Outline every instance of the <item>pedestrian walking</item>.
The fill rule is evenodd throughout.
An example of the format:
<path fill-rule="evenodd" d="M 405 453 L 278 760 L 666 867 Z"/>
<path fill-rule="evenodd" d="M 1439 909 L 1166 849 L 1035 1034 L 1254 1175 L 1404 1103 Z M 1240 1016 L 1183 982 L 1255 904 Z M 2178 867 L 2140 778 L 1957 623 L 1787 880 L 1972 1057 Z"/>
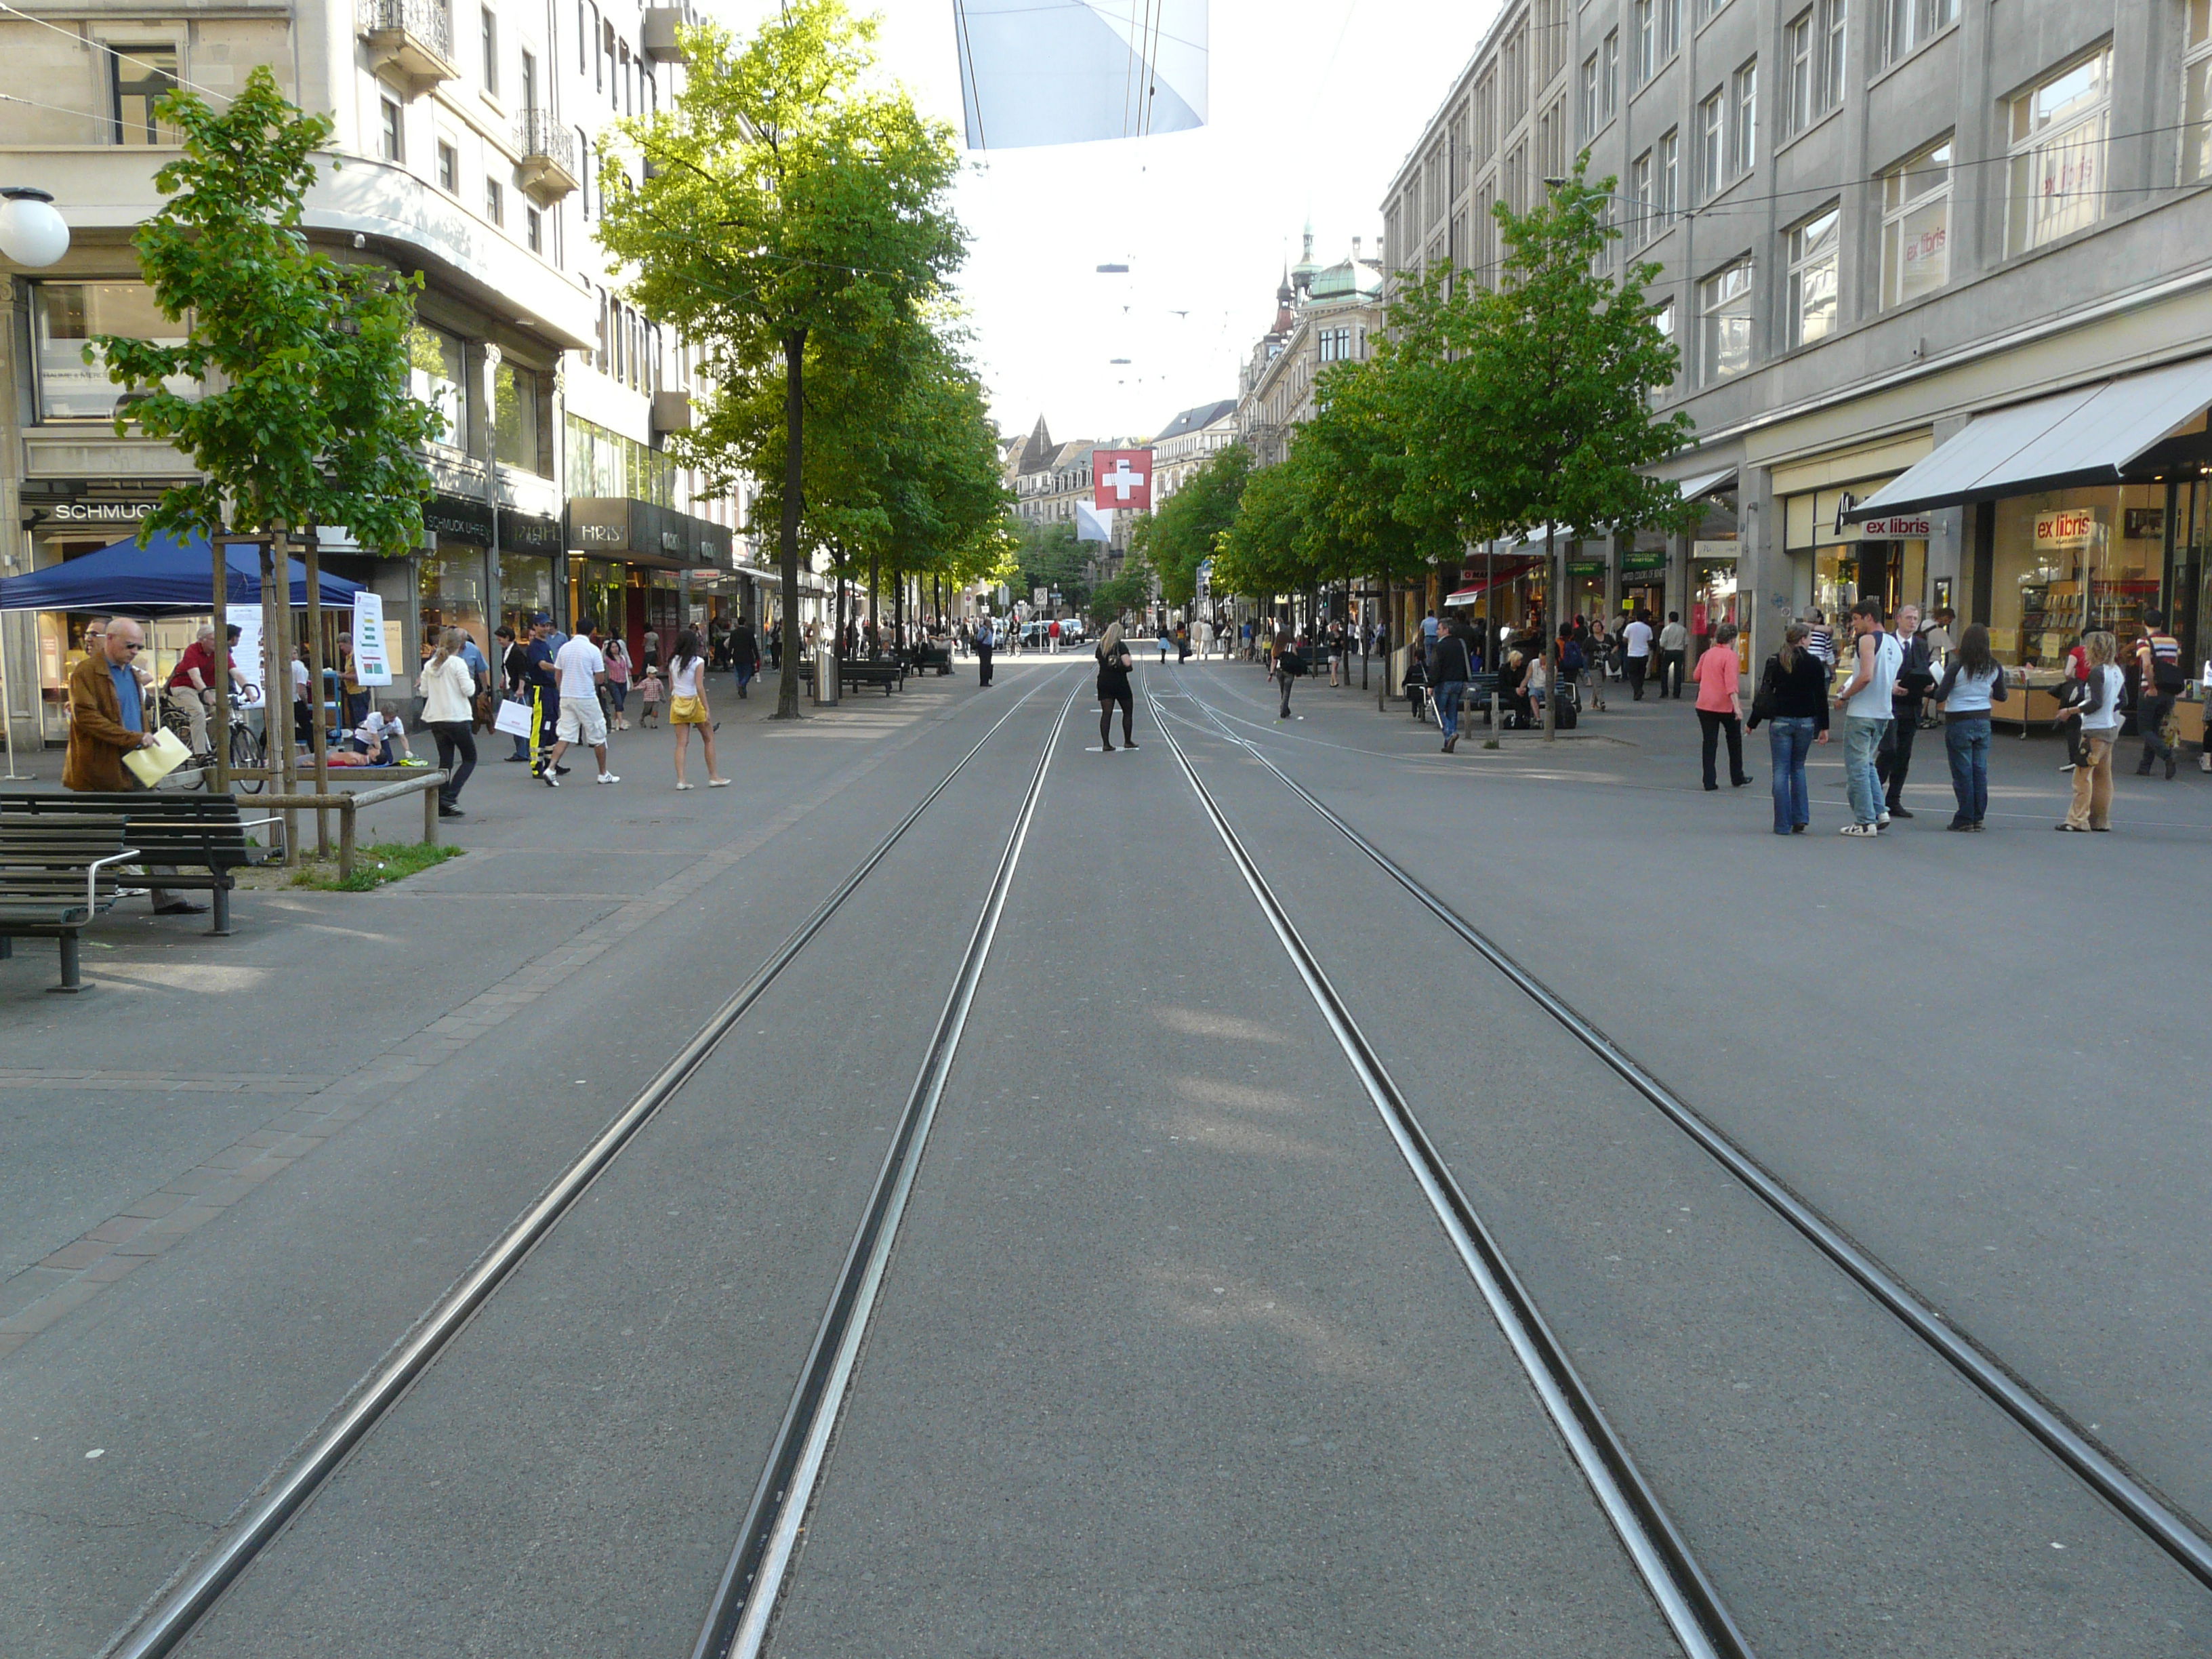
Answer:
<path fill-rule="evenodd" d="M 1742 787 L 1752 780 L 1743 769 L 1740 666 L 1734 642 L 1737 631 L 1733 624 L 1723 623 L 1714 631 L 1711 644 L 1696 664 L 1693 676 L 1699 686 L 1695 703 L 1701 729 L 1704 787 L 1709 792 L 1717 791 L 1716 763 L 1718 738 L 1726 734 L 1732 787 Z"/>
<path fill-rule="evenodd" d="M 646 668 L 652 669 L 662 666 L 660 635 L 656 629 L 648 629 L 642 634 L 641 661 Z"/>
<path fill-rule="evenodd" d="M 1060 650 L 1062 631 L 1059 619 L 1055 617 L 1049 621 L 1047 629 L 1048 654 L 1057 653 Z"/>
<path fill-rule="evenodd" d="M 750 684 L 759 675 L 761 656 L 759 644 L 751 622 L 741 617 L 728 637 L 728 653 L 736 689 L 741 700 L 747 699 Z"/>
<path fill-rule="evenodd" d="M 1937 683 L 1928 643 L 1918 629 L 1918 607 L 1909 604 L 1900 606 L 1893 618 L 1893 629 L 1901 653 L 1899 673 L 1893 692 L 1893 719 L 1877 756 L 1877 772 L 1886 788 L 1886 807 L 1891 817 L 1909 819 L 1915 816 L 1901 801 L 1925 696 Z"/>
<path fill-rule="evenodd" d="M 1683 696 L 1685 657 L 1692 638 L 1678 611 L 1668 611 L 1667 623 L 1661 629 L 1657 636 L 1659 688 L 1658 695 L 1662 700 L 1670 697 L 1678 700 Z"/>
<path fill-rule="evenodd" d="M 596 630 L 594 623 L 586 617 L 577 633 L 565 641 L 553 660 L 559 702 L 555 744 L 542 757 L 534 773 L 550 787 L 557 787 L 562 757 L 570 746 L 580 744 L 591 747 L 599 769 L 595 781 L 605 786 L 621 781 L 608 767 L 607 727 L 597 691 L 607 674 L 605 658 L 591 636 Z"/>
<path fill-rule="evenodd" d="M 1988 799 L 1987 766 L 1991 740 L 1992 702 L 2008 700 L 2003 669 L 1993 660 L 1987 627 L 1972 623 L 1960 636 L 1933 697 L 1943 711 L 1946 750 L 1957 808 L 1948 829 L 1954 831 L 1981 831 Z"/>
<path fill-rule="evenodd" d="M 1845 771 L 1854 821 L 1841 829 L 1844 835 L 1871 837 L 1889 822 L 1875 761 L 1884 732 L 1890 722 L 1893 690 L 1902 652 L 1894 636 L 1883 630 L 1881 602 L 1869 595 L 1858 599 L 1851 612 L 1853 673 L 1834 701 L 1844 712 Z"/>
<path fill-rule="evenodd" d="M 504 698 L 529 703 L 530 668 L 526 652 L 512 627 L 503 624 L 495 632 L 495 644 L 500 657 L 501 687 Z M 513 751 L 503 759 L 510 763 L 526 763 L 532 758 L 529 738 L 517 733 L 513 738 Z"/>
<path fill-rule="evenodd" d="M 1639 609 L 1632 615 L 1632 618 L 1623 631 L 1626 666 L 1633 701 L 1642 702 L 1647 672 L 1650 664 L 1654 635 L 1645 611 Z"/>
<path fill-rule="evenodd" d="M 606 688 L 612 703 L 614 730 L 629 730 L 629 726 L 626 717 L 627 701 L 632 678 L 632 667 L 625 643 L 618 635 L 610 639 L 602 649 L 606 661 Z"/>
<path fill-rule="evenodd" d="M 551 617 L 540 612 L 533 618 L 529 639 L 524 646 L 529 696 L 533 712 L 531 757 L 534 775 L 541 768 L 557 736 L 559 690 L 555 659 L 559 647 L 555 643 Z"/>
<path fill-rule="evenodd" d="M 1816 607 L 1808 612 L 1806 618 L 1808 630 L 1806 648 L 1832 672 L 1836 663 L 1836 653 L 1833 630 L 1827 625 L 1823 611 Z"/>
<path fill-rule="evenodd" d="M 1462 707 L 1472 669 L 1467 635 L 1464 626 L 1455 623 L 1443 628 L 1431 657 L 1431 685 L 1438 721 L 1443 735 L 1442 753 L 1453 753 L 1460 737 L 1459 726 Z"/>
<path fill-rule="evenodd" d="M 1604 693 L 1616 641 L 1601 614 L 1593 617 L 1585 652 L 1592 689 L 1591 705 L 1595 712 L 1605 712 L 1607 707 Z"/>
<path fill-rule="evenodd" d="M 641 729 L 658 729 L 665 691 L 664 681 L 659 668 L 647 668 L 643 671 L 637 683 L 641 702 Z"/>
<path fill-rule="evenodd" d="M 988 612 L 977 617 L 974 641 L 979 670 L 979 687 L 989 687 L 993 682 L 993 659 L 996 641 L 993 620 Z"/>
<path fill-rule="evenodd" d="M 1098 668 L 1097 691 L 1100 708 L 1099 722 L 1103 752 L 1114 752 L 1110 734 L 1113 712 L 1117 706 L 1121 711 L 1125 749 L 1136 749 L 1133 736 L 1133 690 L 1129 675 L 1133 659 L 1124 642 L 1122 626 L 1118 621 L 1109 623 L 1093 652 Z"/>
<path fill-rule="evenodd" d="M 135 659 L 145 645 L 140 623 L 121 616 L 108 621 L 86 656 L 71 669 L 68 684 L 70 720 L 62 778 L 63 787 L 72 791 L 123 793 L 146 787 L 124 763 L 125 756 L 158 741 L 146 718 L 145 689 L 138 678 Z M 202 915 L 206 908 L 158 884 L 158 877 L 174 875 L 173 866 L 148 864 L 142 866 L 154 884 L 149 897 L 155 915 Z"/>
<path fill-rule="evenodd" d="M 2061 720 L 2078 721 L 2083 755 L 2074 774 L 2072 799 L 2067 817 L 2054 828 L 2063 832 L 2108 831 L 2113 784 L 2112 751 L 2119 732 L 2124 674 L 2115 664 L 2118 645 L 2112 633 L 2097 629 L 2082 639 L 2087 668 L 2085 695 L 2079 704 L 2061 712 Z"/>
<path fill-rule="evenodd" d="M 1290 704 L 1291 690 L 1294 681 L 1307 672 L 1308 665 L 1300 647 L 1301 641 L 1294 637 L 1276 652 L 1273 672 L 1279 690 L 1279 720 L 1291 719 Z"/>
<path fill-rule="evenodd" d="M 447 627 L 439 633 L 436 650 L 418 674 L 417 690 L 423 701 L 422 718 L 436 744 L 440 767 L 447 774 L 439 790 L 439 815 L 445 817 L 465 817 L 458 798 L 477 763 L 472 702 L 477 684 L 461 652 L 465 635 L 458 628 Z"/>
<path fill-rule="evenodd" d="M 1164 621 L 1157 627 L 1157 642 L 1160 661 L 1164 664 L 1172 642 L 1169 627 Z"/>
<path fill-rule="evenodd" d="M 685 629 L 678 635 L 671 663 L 669 720 L 675 736 L 674 759 L 678 791 L 693 789 L 686 776 L 689 737 L 695 727 L 700 734 L 709 788 L 727 787 L 732 781 L 718 774 L 713 720 L 704 684 L 706 665 L 696 632 Z"/>
<path fill-rule="evenodd" d="M 1765 663 L 1746 729 L 1755 729 L 1763 720 L 1769 727 L 1774 822 L 1773 834 L 1804 834 L 1809 823 L 1809 797 L 1805 766 L 1812 744 L 1829 741 L 1828 665 L 1808 648 L 1808 627 L 1802 621 L 1787 624 L 1781 647 Z"/>
<path fill-rule="evenodd" d="M 2136 775 L 2150 775 L 2155 760 L 2163 758 L 2165 780 L 2175 778 L 2179 757 L 2162 730 L 2186 681 L 2179 641 L 2165 632 L 2165 613 L 2154 609 L 2146 611 L 2142 617 L 2142 634 L 2136 647 L 2135 655 L 2139 674 L 2136 720 L 2143 746 Z"/>

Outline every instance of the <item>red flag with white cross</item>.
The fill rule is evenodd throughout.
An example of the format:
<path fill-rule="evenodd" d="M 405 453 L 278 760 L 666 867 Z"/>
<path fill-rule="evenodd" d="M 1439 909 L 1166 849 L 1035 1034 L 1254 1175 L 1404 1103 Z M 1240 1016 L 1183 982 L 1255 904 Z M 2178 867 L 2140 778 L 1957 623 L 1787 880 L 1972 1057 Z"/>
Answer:
<path fill-rule="evenodd" d="M 1102 449 L 1093 451 L 1094 505 L 1105 508 L 1148 510 L 1151 505 L 1152 478 L 1152 451 L 1149 449 Z"/>

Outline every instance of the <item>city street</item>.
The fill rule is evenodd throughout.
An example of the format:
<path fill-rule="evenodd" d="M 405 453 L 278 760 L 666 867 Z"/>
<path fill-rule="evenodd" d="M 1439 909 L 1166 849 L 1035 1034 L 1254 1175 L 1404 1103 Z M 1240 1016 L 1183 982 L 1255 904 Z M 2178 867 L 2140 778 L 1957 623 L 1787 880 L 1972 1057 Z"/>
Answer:
<path fill-rule="evenodd" d="M 1764 733 L 1747 743 L 1750 787 L 1704 793 L 1689 706 L 1619 695 L 1562 741 L 1477 732 L 1449 757 L 1399 702 L 1305 679 L 1285 722 L 1257 666 L 1158 661 L 1138 655 L 1136 750 L 1100 754 L 1091 656 L 1004 655 L 987 690 L 972 662 L 782 725 L 715 684 L 727 792 L 673 793 L 667 732 L 615 734 L 616 786 L 549 790 L 488 753 L 447 835 L 466 854 L 377 893 L 241 892 L 231 939 L 128 902 L 87 931 L 83 997 L 51 998 L 52 945 L 26 939 L 0 968 L 0 1195 L 1 1653 L 90 1656 L 226 1552 L 354 1401 L 378 1403 L 189 1632 L 187 1655 L 690 1654 L 713 1609 L 742 1613 L 770 1655 L 1650 1655 L 1693 1649 L 1667 1586 L 1700 1581 L 1744 1651 L 1767 1656 L 2190 1656 L 2212 1650 L 2212 1589 L 1269 769 L 1268 761 L 1869 1256 L 2187 1528 L 2212 1515 L 2212 1298 L 2188 1251 L 2211 1174 L 2184 998 L 2212 963 L 2172 903 L 2176 872 L 2212 830 L 2212 778 L 2121 779 L 2110 836 L 2054 836 L 2067 788 L 2050 738 L 1996 742 L 1988 834 L 1953 836 L 1939 733 L 1924 734 L 1903 820 L 1873 842 L 1845 839 L 1839 744 L 1814 750 L 1813 834 L 1772 836 Z M 1686 1558 L 1654 1568 L 1531 1363 L 1464 1242 L 1491 1240 Z M 433 1312 L 619 1114 L 653 1107 L 466 1310 Z M 776 1540 L 744 1570 L 769 1589 L 731 1598 L 725 1571 L 763 1518 Z M 436 1342 L 385 1398 L 377 1377 L 426 1316 Z"/>

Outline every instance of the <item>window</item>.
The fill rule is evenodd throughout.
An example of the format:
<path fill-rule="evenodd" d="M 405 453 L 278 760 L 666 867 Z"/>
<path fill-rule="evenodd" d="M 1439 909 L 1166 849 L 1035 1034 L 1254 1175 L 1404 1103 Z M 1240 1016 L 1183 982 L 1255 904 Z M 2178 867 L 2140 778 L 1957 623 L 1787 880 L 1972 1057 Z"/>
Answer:
<path fill-rule="evenodd" d="M 2180 181 L 2187 185 L 2212 178 L 2212 0 L 2189 0 L 2184 70 L 2184 125 L 2181 146 Z"/>
<path fill-rule="evenodd" d="M 1324 363 L 1348 360 L 1352 356 L 1352 329 L 1347 325 L 1322 329 L 1318 334 L 1318 359 Z"/>
<path fill-rule="evenodd" d="M 494 453 L 498 462 L 533 472 L 541 471 L 538 441 L 539 377 L 535 371 L 503 361 L 495 367 L 492 376 Z"/>
<path fill-rule="evenodd" d="M 1711 386 L 1739 374 L 1750 366 L 1752 265 L 1747 258 L 1728 265 L 1699 283 L 1700 340 L 1700 386 Z"/>
<path fill-rule="evenodd" d="M 1726 120 L 1726 95 L 1717 89 L 1699 104 L 1697 115 L 1696 198 L 1701 202 L 1717 193 L 1724 178 Z"/>
<path fill-rule="evenodd" d="M 1682 0 L 1657 0 L 1658 21 L 1658 53 L 1661 63 L 1673 55 L 1680 49 L 1682 29 Z"/>
<path fill-rule="evenodd" d="M 1818 83 L 1815 78 L 1812 11 L 1808 9 L 1785 26 L 1784 43 L 1785 71 L 1784 101 L 1784 129 L 1791 137 L 1809 126 L 1815 112 L 1814 97 Z"/>
<path fill-rule="evenodd" d="M 1601 72 L 1602 119 L 1610 121 L 1617 112 L 1620 62 L 1620 42 L 1619 30 L 1607 32 L 1601 48 Z"/>
<path fill-rule="evenodd" d="M 1654 327 L 1665 343 L 1678 349 L 1675 301 L 1669 299 L 1656 307 L 1651 314 Z M 1669 380 L 1679 377 L 1680 363 L 1678 356 L 1674 374 Z"/>
<path fill-rule="evenodd" d="M 1657 27 L 1657 0 L 1634 0 L 1632 16 L 1635 48 L 1634 78 L 1636 86 L 1639 88 L 1649 82 L 1656 72 L 1659 61 Z"/>
<path fill-rule="evenodd" d="M 1818 0 L 1823 40 L 1821 109 L 1837 108 L 1842 104 L 1846 66 L 1847 0 Z"/>
<path fill-rule="evenodd" d="M 380 99 L 380 152 L 383 159 L 394 162 L 404 162 L 404 134 L 401 107 L 396 100 L 385 97 Z"/>
<path fill-rule="evenodd" d="M 580 213 L 586 222 L 592 217 L 592 202 L 594 177 L 592 158 L 591 141 L 587 133 L 580 127 L 575 131 L 579 163 L 578 182 L 578 198 Z"/>
<path fill-rule="evenodd" d="M 451 195 L 459 196 L 458 175 L 459 167 L 458 151 L 453 144 L 440 140 L 436 146 L 437 176 L 439 186 Z"/>
<path fill-rule="evenodd" d="M 185 343 L 180 325 L 167 320 L 156 304 L 151 289 L 141 282 L 38 284 L 33 287 L 33 319 L 40 420 L 112 419 L 123 390 L 110 380 L 97 348 L 86 361 L 88 343 L 97 336 L 118 336 L 174 345 Z M 169 390 L 190 396 L 197 383 L 179 378 L 164 383 Z"/>
<path fill-rule="evenodd" d="M 530 252 L 541 254 L 544 252 L 542 215 L 536 207 L 526 207 L 525 216 L 526 244 Z"/>
<path fill-rule="evenodd" d="M 484 214 L 488 221 L 495 226 L 503 226 L 503 190 L 499 181 L 488 179 L 486 182 Z"/>
<path fill-rule="evenodd" d="M 1653 220 L 1655 206 L 1654 190 L 1653 153 L 1648 150 L 1636 158 L 1631 167 L 1629 197 L 1631 242 L 1639 244 L 1656 231 Z"/>
<path fill-rule="evenodd" d="M 1757 65 L 1755 58 L 1739 68 L 1731 77 L 1730 170 L 1736 177 L 1750 172 L 1757 162 Z"/>
<path fill-rule="evenodd" d="M 1839 209 L 1832 204 L 1789 232 L 1789 343 L 1792 349 L 1823 339 L 1834 331 L 1838 320 L 1838 246 Z"/>
<path fill-rule="evenodd" d="M 1657 149 L 1657 191 L 1656 201 L 1661 228 L 1671 227 L 1675 222 L 1680 211 L 1680 140 L 1678 130 L 1671 130 L 1661 138 Z"/>
<path fill-rule="evenodd" d="M 526 50 L 520 53 L 521 105 L 526 111 L 540 108 L 537 58 L 532 52 Z"/>
<path fill-rule="evenodd" d="M 587 43 L 596 38 L 587 16 L 588 9 L 586 0 L 576 0 L 576 26 L 577 70 L 580 76 L 589 69 Z"/>
<path fill-rule="evenodd" d="M 1948 234 L 1952 180 L 1952 140 L 1947 137 L 1882 174 L 1881 282 L 1880 305 L 1886 310 L 1942 289 L 1948 282 Z"/>
<path fill-rule="evenodd" d="M 499 90 L 497 23 L 495 14 L 489 7 L 481 9 L 481 34 L 482 74 L 483 90 L 495 95 Z"/>
<path fill-rule="evenodd" d="M 1578 136 L 1585 143 L 1595 135 L 1602 121 L 1599 55 L 1594 52 L 1582 65 L 1581 103 Z"/>
<path fill-rule="evenodd" d="M 1879 0 L 1882 7 L 1882 64 L 1893 64 L 1956 21 L 1959 14 L 1958 0 Z"/>
<path fill-rule="evenodd" d="M 465 447 L 467 404 L 465 351 L 461 339 L 447 331 L 417 323 L 410 332 L 410 392 L 416 399 L 429 405 L 439 416 L 442 425 L 436 440 L 454 447 Z"/>
<path fill-rule="evenodd" d="M 2094 223 L 2101 216 L 2105 188 L 2105 153 L 2109 127 L 2112 52 L 2108 46 L 2012 100 L 2010 116 L 2011 163 L 2007 231 L 2007 254 L 2019 254 Z"/>
<path fill-rule="evenodd" d="M 110 46 L 109 64 L 116 143 L 125 145 L 149 146 L 175 143 L 174 131 L 157 122 L 154 109 L 161 98 L 177 85 L 178 52 L 174 46 L 166 42 L 143 43 L 116 42 Z"/>

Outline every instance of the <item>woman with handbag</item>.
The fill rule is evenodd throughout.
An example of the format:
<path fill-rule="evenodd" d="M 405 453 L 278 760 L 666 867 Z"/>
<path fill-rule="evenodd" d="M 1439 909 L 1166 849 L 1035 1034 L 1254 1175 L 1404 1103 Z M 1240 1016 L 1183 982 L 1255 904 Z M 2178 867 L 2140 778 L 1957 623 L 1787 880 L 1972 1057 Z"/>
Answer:
<path fill-rule="evenodd" d="M 474 678 L 460 654 L 463 636 L 459 629 L 449 627 L 441 632 L 435 651 L 418 674 L 417 690 L 423 701 L 422 719 L 433 734 L 447 781 L 440 787 L 438 813 L 444 818 L 466 816 L 458 805 L 459 796 L 477 763 L 471 701 L 475 689 Z"/>
<path fill-rule="evenodd" d="M 717 775 L 714 728 L 704 684 L 706 665 L 696 631 L 685 628 L 677 638 L 669 672 L 670 695 L 669 720 L 675 738 L 674 757 L 678 791 L 695 788 L 685 778 L 690 733 L 695 727 L 699 731 L 708 775 L 708 787 L 727 787 L 731 781 Z"/>
<path fill-rule="evenodd" d="M 1112 714 L 1116 705 L 1121 709 L 1125 749 L 1136 749 L 1133 738 L 1133 690 L 1129 677 L 1132 658 L 1123 641 L 1121 624 L 1117 620 L 1109 625 L 1094 653 L 1098 666 L 1097 690 L 1100 708 L 1100 726 L 1103 753 L 1115 751 L 1110 735 Z"/>
<path fill-rule="evenodd" d="M 1804 834 L 1809 823 L 1809 801 L 1805 765 L 1811 745 L 1829 741 L 1828 663 L 1810 647 L 1810 629 L 1804 622 L 1792 622 L 1786 626 L 1782 647 L 1764 665 L 1746 729 L 1769 726 L 1775 835 Z"/>

